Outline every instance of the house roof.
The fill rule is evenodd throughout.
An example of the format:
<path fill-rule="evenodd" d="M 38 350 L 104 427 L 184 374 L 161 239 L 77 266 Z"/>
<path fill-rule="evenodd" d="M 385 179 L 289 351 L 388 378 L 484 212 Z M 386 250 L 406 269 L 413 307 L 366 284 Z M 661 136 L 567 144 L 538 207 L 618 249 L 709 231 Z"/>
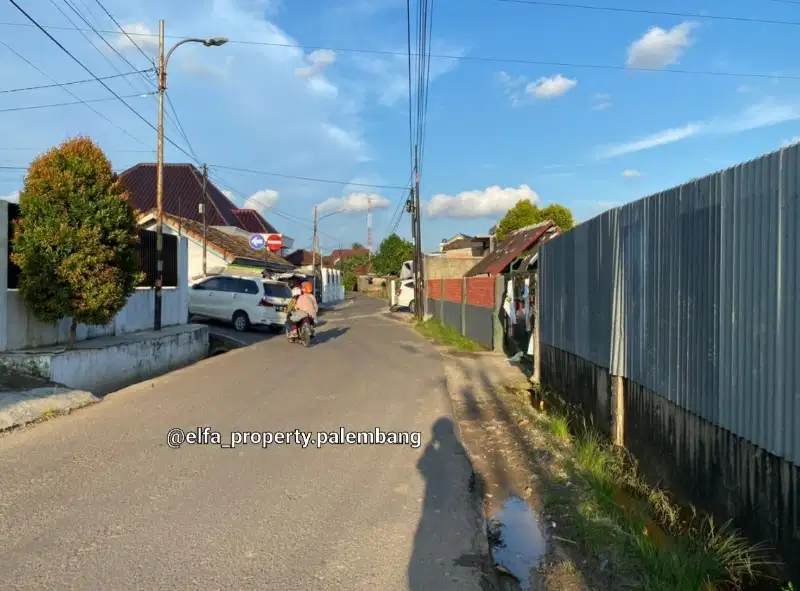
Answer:
<path fill-rule="evenodd" d="M 369 255 L 369 250 L 365 248 L 355 249 L 339 249 L 333 250 L 330 256 L 333 260 L 339 259 L 343 259 L 343 260 L 351 258 L 355 256 L 364 255 Z"/>
<path fill-rule="evenodd" d="M 231 212 L 239 222 L 239 227 L 251 233 L 270 233 L 275 234 L 279 233 L 258 211 L 251 209 L 235 209 Z"/>
<path fill-rule="evenodd" d="M 513 232 L 503 241 L 496 246 L 495 250 L 487 255 L 465 274 L 466 278 L 480 275 L 495 275 L 500 274 L 520 255 L 546 238 L 561 231 L 552 221 L 546 221 L 535 225 L 525 227 Z"/>
<path fill-rule="evenodd" d="M 202 223 L 202 216 L 199 211 L 199 205 L 204 202 L 202 173 L 192 164 L 164 164 L 164 195 L 163 206 L 165 214 Z M 206 213 L 208 226 L 235 226 L 252 233 L 278 233 L 276 229 L 264 219 L 260 213 L 251 209 L 240 209 L 209 179 L 206 186 L 208 198 L 208 205 Z M 157 165 L 153 163 L 140 163 L 120 174 L 120 179 L 128 192 L 132 206 L 141 213 L 156 208 Z"/>
<path fill-rule="evenodd" d="M 445 252 L 460 249 L 471 248 L 480 244 L 485 248 L 489 247 L 490 237 L 465 237 L 463 238 L 456 239 L 442 245 L 442 251 Z"/>
<path fill-rule="evenodd" d="M 313 253 L 310 251 L 302 249 L 297 249 L 286 257 L 286 260 L 292 264 L 299 267 L 301 266 L 310 265 L 313 263 Z"/>
<path fill-rule="evenodd" d="M 268 262 L 272 266 L 283 268 L 284 266 L 287 270 L 294 269 L 293 265 L 281 257 L 267 250 L 255 251 L 251 248 L 247 239 L 239 236 L 232 235 L 212 227 L 207 227 L 206 232 L 207 245 L 226 258 L 229 263 L 237 259 L 245 259 Z M 203 231 L 202 224 L 194 220 L 184 219 L 179 220 L 177 216 L 165 215 L 165 221 L 176 227 L 180 221 L 182 232 L 197 241 L 202 241 Z"/>

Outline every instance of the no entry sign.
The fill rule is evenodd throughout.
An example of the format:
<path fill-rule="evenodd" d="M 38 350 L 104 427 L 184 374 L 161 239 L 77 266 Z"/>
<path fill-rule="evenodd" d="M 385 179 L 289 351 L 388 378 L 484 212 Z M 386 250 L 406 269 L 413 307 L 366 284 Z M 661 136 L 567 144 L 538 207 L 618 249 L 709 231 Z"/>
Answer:
<path fill-rule="evenodd" d="M 267 238 L 267 246 L 270 251 L 275 252 L 279 251 L 282 247 L 282 239 L 281 235 L 277 234 L 270 234 Z"/>

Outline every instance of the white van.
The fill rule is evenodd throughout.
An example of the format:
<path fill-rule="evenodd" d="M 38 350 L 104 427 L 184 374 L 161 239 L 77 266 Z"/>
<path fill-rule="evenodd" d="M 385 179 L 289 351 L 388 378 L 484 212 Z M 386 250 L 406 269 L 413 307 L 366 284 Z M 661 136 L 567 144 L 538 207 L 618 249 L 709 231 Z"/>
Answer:
<path fill-rule="evenodd" d="M 265 326 L 278 330 L 285 326 L 286 318 L 286 308 L 292 298 L 290 287 L 283 282 L 250 277 L 220 276 L 212 276 L 191 285 L 189 292 L 189 316 L 197 316 L 222 321 L 231 322 L 237 331 L 244 332 L 256 325 Z"/>
<path fill-rule="evenodd" d="M 409 260 L 402 263 L 400 274 L 400 280 L 410 279 L 414 279 L 413 260 Z"/>

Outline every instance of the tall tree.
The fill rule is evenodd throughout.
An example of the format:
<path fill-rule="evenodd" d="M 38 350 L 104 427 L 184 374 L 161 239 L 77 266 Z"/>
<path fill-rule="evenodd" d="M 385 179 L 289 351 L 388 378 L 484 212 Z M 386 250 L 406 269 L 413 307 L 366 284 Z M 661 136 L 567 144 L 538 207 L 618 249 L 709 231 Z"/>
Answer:
<path fill-rule="evenodd" d="M 511 232 L 527 226 L 537 224 L 548 220 L 553 221 L 563 232 L 570 229 L 575 225 L 571 211 L 563 205 L 553 204 L 541 209 L 529 200 L 524 199 L 517 202 L 505 215 L 496 226 L 496 240 L 503 241 Z"/>
<path fill-rule="evenodd" d="M 351 249 L 356 250 L 361 250 L 365 248 L 362 243 L 357 242 L 353 242 L 351 246 Z"/>
<path fill-rule="evenodd" d="M 375 272 L 380 275 L 395 275 L 399 273 L 403 262 L 412 259 L 414 250 L 413 244 L 409 241 L 401 238 L 397 234 L 392 234 L 382 241 L 377 252 L 373 258 L 373 267 Z"/>
<path fill-rule="evenodd" d="M 30 165 L 20 197 L 20 217 L 15 223 L 12 260 L 21 269 L 19 289 L 24 301 L 37 318 L 45 322 L 54 323 L 66 317 L 71 317 L 70 346 L 75 344 L 77 323 L 105 325 L 122 309 L 142 278 L 138 270 L 136 222 L 134 212 L 118 179 L 103 151 L 88 138 L 77 138 L 68 141 L 36 158 Z"/>

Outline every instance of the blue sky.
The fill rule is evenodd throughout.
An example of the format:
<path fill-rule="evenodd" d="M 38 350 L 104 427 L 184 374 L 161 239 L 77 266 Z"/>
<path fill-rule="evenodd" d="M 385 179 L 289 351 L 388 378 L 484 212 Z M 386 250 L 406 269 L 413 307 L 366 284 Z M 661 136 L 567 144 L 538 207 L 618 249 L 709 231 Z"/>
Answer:
<path fill-rule="evenodd" d="M 799 26 L 584 10 L 488 0 L 434 0 L 432 53 L 453 57 L 432 59 L 422 182 L 424 248 L 435 249 L 440 240 L 458 232 L 483 233 L 520 197 L 569 206 L 580 221 L 611 207 L 777 149 L 800 136 L 800 80 L 636 71 L 632 68 L 758 73 L 770 76 L 800 77 L 788 50 Z M 159 18 L 165 18 L 167 36 L 227 36 L 233 41 L 271 42 L 281 47 L 236 42 L 214 49 L 190 44 L 177 50 L 169 66 L 168 92 L 196 155 L 241 205 L 247 200 L 301 247 L 310 247 L 312 209 L 316 203 L 327 213 L 344 206 L 348 210 L 320 222 L 324 250 L 366 241 L 365 203 L 372 199 L 374 244 L 384 238 L 404 190 L 315 182 L 233 171 L 218 166 L 376 185 L 405 186 L 410 175 L 405 3 L 400 0 L 207 0 L 103 0 L 103 5 L 128 32 L 156 33 Z M 26 166 L 38 152 L 76 134 L 94 137 L 118 169 L 155 158 L 155 132 L 116 100 L 90 103 L 113 124 L 82 105 L 0 113 L 0 166 Z M 38 29 L 0 24 L 0 40 L 61 83 L 90 77 Z M 800 4 L 775 0 L 710 0 L 703 2 L 653 0 L 647 9 L 800 22 Z M 100 77 L 132 69 L 91 32 L 86 34 L 96 49 L 77 31 L 50 30 L 51 34 Z M 0 90 L 46 84 L 52 82 L 0 43 Z M 105 82 L 153 124 L 156 120 L 156 100 L 143 78 L 132 76 Z M 64 0 L 32 0 L 21 4 L 44 26 L 71 27 L 66 17 L 86 28 Z M 0 94 L 0 109 L 75 101 L 63 88 Z M 95 0 L 69 0 L 97 29 L 117 29 Z M 112 32 L 103 36 L 138 68 L 149 68 L 146 58 L 125 38 Z M 21 189 L 22 172 L 0 168 L 0 197 Z M 98 83 L 69 86 L 81 100 L 105 99 L 111 95 Z M 10 2 L 1 2 L 0 23 L 26 23 Z M 598 0 L 595 5 L 642 8 L 631 0 Z M 147 54 L 157 47 L 156 37 L 133 36 Z M 187 162 L 189 158 L 167 143 L 166 161 Z M 166 134 L 188 151 L 175 126 L 168 120 Z M 405 214 L 397 231 L 408 238 L 410 222 Z M 343 50 L 366 49 L 401 53 L 395 56 Z M 513 61 L 530 60 L 573 65 L 533 65 Z M 612 66 L 617 69 L 576 67 L 581 64 Z"/>

